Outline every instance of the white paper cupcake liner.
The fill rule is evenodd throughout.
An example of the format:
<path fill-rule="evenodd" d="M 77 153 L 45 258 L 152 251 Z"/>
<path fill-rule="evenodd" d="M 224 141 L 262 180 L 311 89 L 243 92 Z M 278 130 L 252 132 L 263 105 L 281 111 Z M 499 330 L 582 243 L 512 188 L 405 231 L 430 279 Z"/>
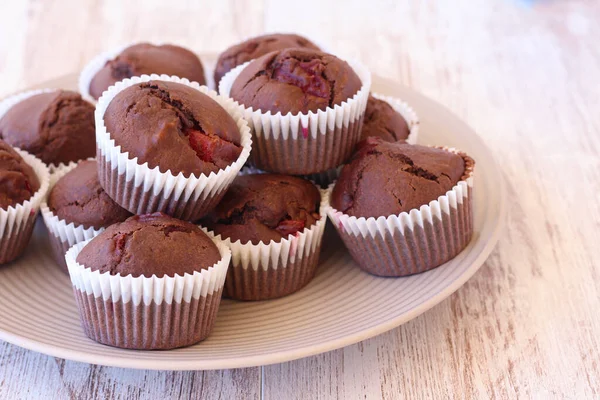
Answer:
<path fill-rule="evenodd" d="M 82 225 L 67 222 L 59 217 L 50 210 L 46 201 L 41 202 L 41 214 L 49 233 L 48 237 L 50 241 L 53 254 L 55 260 L 65 273 L 68 273 L 67 265 L 65 259 L 66 252 L 75 244 L 92 238 L 96 236 L 105 229 L 101 228 L 96 229 L 93 227 L 86 228 Z M 51 183 L 49 187 L 48 194 L 52 189 L 57 181 L 77 166 L 79 162 L 72 162 L 67 165 L 63 165 L 52 173 L 50 177 Z"/>
<path fill-rule="evenodd" d="M 189 274 L 161 277 L 139 277 L 112 275 L 108 272 L 102 273 L 87 268 L 76 261 L 78 254 L 90 240 L 73 245 L 66 255 L 66 259 L 83 328 L 87 336 L 98 342 L 116 347 L 132 349 L 168 349 L 186 346 L 199 342 L 207 337 L 213 328 L 220 302 L 223 287 L 231 256 L 229 248 L 223 243 L 215 242 L 223 259 L 211 267 Z"/>
<path fill-rule="evenodd" d="M 310 227 L 295 235 L 290 235 L 279 242 L 261 243 L 255 245 L 250 242 L 243 244 L 238 240 L 232 243 L 230 238 L 224 238 L 205 228 L 201 227 L 210 237 L 222 241 L 231 249 L 232 255 L 231 263 L 225 283 L 225 296 L 238 300 L 266 300 L 286 296 L 301 289 L 312 280 L 317 269 L 323 236 L 327 218 L 325 212 L 323 191 L 320 191 L 322 200 L 319 212 L 321 218 Z"/>
<path fill-rule="evenodd" d="M 400 113 L 407 123 L 409 130 L 409 135 L 406 141 L 410 144 L 416 144 L 418 139 L 419 124 L 419 120 L 415 111 L 406 103 L 399 99 L 387 96 L 371 93 L 376 98 L 388 102 L 390 105 L 396 112 Z M 343 165 L 323 172 L 305 175 L 301 175 L 301 177 L 310 180 L 322 188 L 326 188 L 338 178 Z"/>
<path fill-rule="evenodd" d="M 163 75 L 145 75 L 124 80 L 109 88 L 98 101 L 95 117 L 96 125 L 97 156 L 99 168 L 99 179 L 102 186 L 110 197 L 118 204 L 134 214 L 145 214 L 159 211 L 184 220 L 197 220 L 213 208 L 219 201 L 248 158 L 252 147 L 251 133 L 247 123 L 243 118 L 236 104 L 231 100 L 217 94 L 206 87 L 185 79 Z M 212 172 L 208 175 L 185 177 L 182 172 L 175 176 L 170 171 L 166 173 L 160 172 L 158 166 L 151 169 L 147 163 L 139 164 L 137 157 L 129 159 L 129 153 L 122 150 L 111 137 L 105 126 L 103 118 L 109 103 L 121 91 L 133 85 L 152 80 L 157 80 L 180 83 L 195 89 L 209 96 L 223 107 L 234 118 L 241 133 L 241 144 L 243 149 L 238 160 L 216 173 Z"/>
<path fill-rule="evenodd" d="M 48 190 L 50 179 L 50 175 L 47 167 L 41 160 L 30 154 L 17 148 L 15 149 L 22 157 L 26 163 L 32 167 L 40 183 L 40 187 L 29 200 L 15 206 L 11 206 L 6 209 L 0 209 L 0 265 L 7 263 L 15 259 L 21 255 L 29 242 L 40 206 L 46 195 Z"/>
<path fill-rule="evenodd" d="M 83 98 L 96 105 L 97 101 L 89 92 L 90 85 L 93 79 L 100 70 L 105 66 L 106 62 L 114 59 L 124 50 L 129 47 L 143 42 L 133 42 L 128 44 L 119 46 L 99 54 L 95 57 L 84 67 L 79 76 L 78 81 L 78 89 Z M 201 61 L 204 70 L 205 80 L 208 84 L 208 73 L 205 62 L 202 60 L 198 54 L 195 53 Z M 176 45 L 171 43 L 157 43 L 145 41 L 143 43 L 149 43 L 156 46 L 167 45 Z M 210 77 L 212 82 L 212 74 Z"/>
<path fill-rule="evenodd" d="M 465 248 L 471 239 L 473 231 L 473 220 L 472 197 L 474 163 L 466 158 L 465 171 L 462 180 L 444 195 L 419 208 L 386 217 L 368 218 L 351 216 L 335 209 L 330 204 L 330 198 L 334 185 L 330 186 L 325 196 L 325 206 L 326 212 L 353 258 L 362 269 L 374 275 L 399 277 L 423 272 L 436 267 L 452 259 Z M 465 154 L 452 148 L 443 148 L 464 157 Z"/>
<path fill-rule="evenodd" d="M 258 168 L 272 172 L 294 175 L 304 175 L 322 172 L 342 165 L 352 153 L 355 145 L 360 139 L 363 118 L 371 85 L 371 76 L 367 68 L 357 61 L 348 61 L 361 80 L 362 86 L 354 96 L 341 104 L 322 111 L 293 115 L 289 113 L 283 115 L 279 112 L 274 115 L 269 111 L 264 113 L 251 107 L 247 108 L 237 102 L 253 133 L 254 148 L 251 157 L 251 163 Z M 231 88 L 236 78 L 249 63 L 248 62 L 233 69 L 222 78 L 219 84 L 219 93 L 229 97 Z"/>
<path fill-rule="evenodd" d="M 403 101 L 397 98 L 388 96 L 381 95 L 376 93 L 372 93 L 372 96 L 380 100 L 386 101 L 392 108 L 402 116 L 407 123 L 410 132 L 406 142 L 410 144 L 417 144 L 418 140 L 419 127 L 420 123 L 419 119 L 415 111 L 410 105 Z"/>

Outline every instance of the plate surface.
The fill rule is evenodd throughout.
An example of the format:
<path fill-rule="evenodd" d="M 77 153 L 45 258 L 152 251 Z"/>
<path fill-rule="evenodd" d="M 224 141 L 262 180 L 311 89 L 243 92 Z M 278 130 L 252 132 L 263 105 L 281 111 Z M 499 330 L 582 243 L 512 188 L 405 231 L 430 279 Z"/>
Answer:
<path fill-rule="evenodd" d="M 146 369 L 175 370 L 218 369 L 264 365 L 292 360 L 336 349 L 380 334 L 416 317 L 449 296 L 469 279 L 485 261 L 496 243 L 503 224 L 505 212 L 505 190 L 502 175 L 489 150 L 475 132 L 441 105 L 397 83 L 373 76 L 373 92 L 400 97 L 415 109 L 421 120 L 419 143 L 453 146 L 465 151 L 476 160 L 475 199 L 475 235 L 469 246 L 453 260 L 434 270 L 406 278 L 378 278 L 364 273 L 355 265 L 332 227 L 328 226 L 319 269 L 314 280 L 302 290 L 285 298 L 266 302 L 243 303 L 226 300 L 222 302 L 215 328 L 210 337 L 202 343 L 188 348 L 166 351 L 136 351 L 116 349 L 95 343 L 86 337 L 81 329 L 69 279 L 52 261 L 45 228 L 40 219 L 26 254 L 16 262 L 0 269 L 0 338 L 22 347 L 61 358 L 102 365 Z M 77 75 L 70 75 L 47 83 L 46 87 L 76 88 Z"/>

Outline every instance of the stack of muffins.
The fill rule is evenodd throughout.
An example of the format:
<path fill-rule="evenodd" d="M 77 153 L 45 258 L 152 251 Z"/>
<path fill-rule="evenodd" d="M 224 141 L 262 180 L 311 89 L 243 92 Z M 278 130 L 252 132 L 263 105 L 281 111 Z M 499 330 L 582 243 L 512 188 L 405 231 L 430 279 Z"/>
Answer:
<path fill-rule="evenodd" d="M 137 44 L 99 55 L 80 73 L 80 94 L 62 90 L 48 90 L 18 94 L 0 103 L 0 263 L 8 263 L 22 254 L 29 240 L 37 212 L 41 210 L 57 265 L 70 275 L 85 334 L 103 344 L 132 349 L 168 349 L 194 344 L 206 338 L 214 326 L 221 296 L 248 301 L 275 299 L 296 292 L 309 283 L 318 267 L 327 214 L 360 268 L 375 275 L 397 277 L 422 272 L 440 265 L 457 255 L 468 243 L 472 234 L 472 159 L 458 150 L 416 145 L 419 123 L 413 110 L 401 100 L 370 93 L 371 75 L 361 63 L 343 60 L 324 51 L 307 39 L 291 33 L 259 36 L 230 47 L 220 55 L 213 75 L 219 94 L 203 86 L 207 80 L 202 62 L 192 51 L 173 45 Z"/>

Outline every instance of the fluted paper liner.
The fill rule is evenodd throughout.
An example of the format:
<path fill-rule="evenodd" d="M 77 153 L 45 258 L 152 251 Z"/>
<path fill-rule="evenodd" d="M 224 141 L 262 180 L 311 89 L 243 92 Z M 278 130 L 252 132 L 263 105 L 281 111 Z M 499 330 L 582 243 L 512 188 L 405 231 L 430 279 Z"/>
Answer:
<path fill-rule="evenodd" d="M 28 165 L 32 167 L 40 183 L 40 188 L 34 193 L 32 197 L 21 204 L 10 206 L 6 209 L 0 209 L 0 265 L 7 263 L 17 258 L 22 254 L 30 240 L 40 206 L 46 195 L 48 190 L 50 179 L 50 175 L 47 167 L 41 160 L 30 154 L 17 148 L 15 149 Z"/>
<path fill-rule="evenodd" d="M 417 115 L 413 108 L 403 101 L 397 98 L 371 93 L 373 97 L 385 101 L 397 112 L 405 119 L 409 128 L 409 135 L 406 140 L 409 144 L 416 144 L 418 139 L 419 124 L 419 120 Z M 322 188 L 326 188 L 338 178 L 341 171 L 342 165 L 323 172 L 305 175 L 301 175 L 301 177 L 310 180 Z"/>
<path fill-rule="evenodd" d="M 267 300 L 285 296 L 301 289 L 312 280 L 317 269 L 323 236 L 327 218 L 324 212 L 323 191 L 320 191 L 322 200 L 319 211 L 321 218 L 310 227 L 294 235 L 290 235 L 279 242 L 261 243 L 255 245 L 249 242 L 243 244 L 238 240 L 232 243 L 230 238 L 224 238 L 203 227 L 202 228 L 211 238 L 215 238 L 226 244 L 232 251 L 231 265 L 228 272 L 224 292 L 226 296 L 238 300 Z"/>
<path fill-rule="evenodd" d="M 54 259 L 64 272 L 68 274 L 68 270 L 65 259 L 65 253 L 75 244 L 95 237 L 106 228 L 100 228 L 96 229 L 93 227 L 86 228 L 82 225 L 67 222 L 63 219 L 61 219 L 49 209 L 47 202 L 43 201 L 41 205 L 41 213 L 45 224 L 50 235 L 48 235 L 52 250 Z M 50 175 L 50 179 L 51 183 L 48 192 L 49 193 L 60 178 L 75 168 L 79 162 L 72 162 L 67 165 L 63 165 Z"/>
<path fill-rule="evenodd" d="M 13 95 L 5 99 L 0 102 L 0 118 L 1 120 L 8 110 L 18 103 L 31 97 L 40 94 L 53 92 L 62 89 L 39 89 L 27 91 Z M 58 169 L 65 167 L 65 163 L 60 163 L 57 165 L 52 163 L 47 165 L 50 173 L 54 173 Z"/>
<path fill-rule="evenodd" d="M 252 130 L 254 147 L 251 157 L 251 163 L 258 168 L 271 172 L 295 175 L 304 175 L 322 172 L 340 166 L 352 154 L 354 147 L 360 138 L 363 118 L 371 85 L 371 76 L 367 68 L 357 61 L 348 61 L 350 65 L 361 80 L 362 86 L 354 96 L 346 101 L 322 111 L 283 115 L 279 112 L 273 115 L 270 111 L 264 113 L 251 107 L 247 108 L 237 102 Z M 238 75 L 250 63 L 248 62 L 233 69 L 222 78 L 219 84 L 219 93 L 229 97 L 231 88 Z"/>
<path fill-rule="evenodd" d="M 136 349 L 168 349 L 191 345 L 205 339 L 210 333 L 214 325 L 231 256 L 229 248 L 221 242 L 216 242 L 222 258 L 219 262 L 208 268 L 189 274 L 161 277 L 139 277 L 112 275 L 108 272 L 102 273 L 87 268 L 76 261 L 77 255 L 91 239 L 74 245 L 67 253 L 66 259 L 83 328 L 86 335 L 97 342 L 121 348 Z"/>
<path fill-rule="evenodd" d="M 134 214 L 145 214 L 159 211 L 183 220 L 197 220 L 215 207 L 248 158 L 252 147 L 250 130 L 239 109 L 234 102 L 195 82 L 180 78 L 153 74 L 124 80 L 109 88 L 98 101 L 95 115 L 96 125 L 97 156 L 100 183 L 109 196 L 119 205 Z M 216 173 L 212 172 L 208 176 L 203 174 L 198 177 L 194 175 L 186 177 L 181 173 L 175 176 L 169 171 L 165 173 L 161 172 L 158 166 L 150 168 L 147 162 L 139 165 L 137 157 L 129 159 L 129 153 L 122 150 L 111 137 L 104 124 L 103 117 L 110 102 L 118 93 L 130 86 L 151 80 L 156 80 L 180 83 L 195 89 L 208 96 L 221 105 L 235 120 L 241 135 L 242 152 L 235 162 Z"/>
<path fill-rule="evenodd" d="M 351 255 L 362 269 L 374 275 L 397 277 L 420 273 L 436 267 L 452 259 L 465 248 L 470 241 L 473 233 L 473 223 L 472 196 L 474 163 L 470 160 L 465 159 L 465 172 L 462 180 L 444 195 L 417 209 L 386 217 L 372 218 L 354 217 L 337 210 L 330 205 L 330 197 L 334 185 L 330 186 L 325 195 L 325 210 Z M 451 148 L 444 148 L 462 156 L 466 154 Z"/>

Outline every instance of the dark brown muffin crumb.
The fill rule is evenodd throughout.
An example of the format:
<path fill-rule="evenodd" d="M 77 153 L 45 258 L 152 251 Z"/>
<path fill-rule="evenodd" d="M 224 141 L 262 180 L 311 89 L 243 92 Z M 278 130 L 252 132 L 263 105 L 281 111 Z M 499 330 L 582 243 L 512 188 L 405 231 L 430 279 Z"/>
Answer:
<path fill-rule="evenodd" d="M 131 275 L 135 277 L 141 276 L 150 277 L 154 275 L 159 277 L 189 274 L 211 267 L 221 259 L 218 248 L 208 236 L 196 225 L 170 217 L 160 213 L 155 213 L 147 215 L 134 216 L 121 223 L 112 225 L 88 243 L 81 251 L 77 257 L 77 262 L 93 271 L 108 272 L 112 275 L 120 274 L 124 276 Z"/>
<path fill-rule="evenodd" d="M 303 49 L 287 49 L 269 53 L 251 62 L 248 66 L 244 68 L 234 82 L 230 91 L 230 97 L 247 107 L 267 112 L 287 114 L 291 112 L 292 114 L 314 112 L 338 105 L 355 95 L 361 87 L 362 83 L 357 75 L 346 62 L 332 55 L 315 50 Z"/>
<path fill-rule="evenodd" d="M 407 123 L 403 117 L 392 108 L 390 104 L 383 100 L 378 99 L 370 95 L 368 100 L 364 117 L 361 138 L 365 139 L 368 137 L 379 137 L 384 140 L 389 142 L 404 141 L 408 138 L 410 131 Z"/>
<path fill-rule="evenodd" d="M 319 190 L 310 182 L 300 178 L 290 176 L 271 174 L 239 175 L 215 210 L 206 217 L 200 221 L 201 225 L 225 238 L 230 238 L 232 242 L 239 240 L 243 243 L 251 242 L 254 244 L 276 242 L 309 228 L 321 218 L 318 213 L 320 200 Z"/>
<path fill-rule="evenodd" d="M 465 169 L 465 159 L 459 155 L 441 149 L 398 142 L 390 143 L 378 138 L 370 138 L 358 144 L 356 153 L 343 168 L 331 195 L 331 204 L 335 209 L 356 217 L 377 217 L 398 214 L 424 205 L 444 194 L 462 179 Z"/>
<path fill-rule="evenodd" d="M 118 144 L 133 157 L 137 157 L 140 164 L 147 162 L 150 168 L 158 166 L 161 172 L 171 171 L 175 175 L 181 172 L 186 176 L 203 174 L 207 175 L 225 168 L 235 162 L 242 152 L 241 135 L 236 123 L 226 110 L 208 96 L 190 87 L 178 83 L 159 81 L 151 81 L 131 86 L 119 93 L 110 103 L 104 116 L 104 120 L 107 130 Z"/>
<path fill-rule="evenodd" d="M 29 200 L 40 187 L 40 183 L 32 167 L 26 163 L 20 155 L 10 146 L 4 141 L 0 139 L 0 208 L 5 210 L 11 206 L 15 206 Z"/>
<path fill-rule="evenodd" d="M 118 205 L 110 198 L 100 185 L 97 172 L 97 163 L 94 159 L 81 162 L 72 170 L 60 178 L 49 194 L 48 205 L 50 209 L 58 218 L 77 225 L 83 225 L 86 229 L 92 227 L 96 229 L 109 226 L 115 223 L 123 221 L 132 215 Z"/>
<path fill-rule="evenodd" d="M 17 147 L 39 158 L 47 164 L 55 164 L 66 163 L 83 159 L 94 156 L 96 152 L 95 137 L 94 106 L 84 100 L 77 92 L 57 90 L 52 92 L 35 95 L 16 104 L 8 110 L 0 121 L 0 138 L 12 146 Z"/>
<path fill-rule="evenodd" d="M 217 85 L 223 76 L 232 69 L 239 65 L 264 55 L 270 52 L 290 48 L 306 48 L 316 50 L 320 50 L 316 45 L 304 37 L 294 34 L 269 34 L 255 37 L 230 47 L 220 54 L 219 58 L 216 65 L 214 75 L 214 80 Z"/>
<path fill-rule="evenodd" d="M 158 46 L 147 43 L 139 43 L 124 49 L 114 60 L 109 60 L 101 70 L 92 79 L 89 90 L 91 96 L 97 99 L 111 86 L 124 79 L 145 74 L 163 74 L 176 76 L 205 84 L 205 77 L 202 63 L 196 54 L 182 47 L 171 45 L 164 45 Z"/>

